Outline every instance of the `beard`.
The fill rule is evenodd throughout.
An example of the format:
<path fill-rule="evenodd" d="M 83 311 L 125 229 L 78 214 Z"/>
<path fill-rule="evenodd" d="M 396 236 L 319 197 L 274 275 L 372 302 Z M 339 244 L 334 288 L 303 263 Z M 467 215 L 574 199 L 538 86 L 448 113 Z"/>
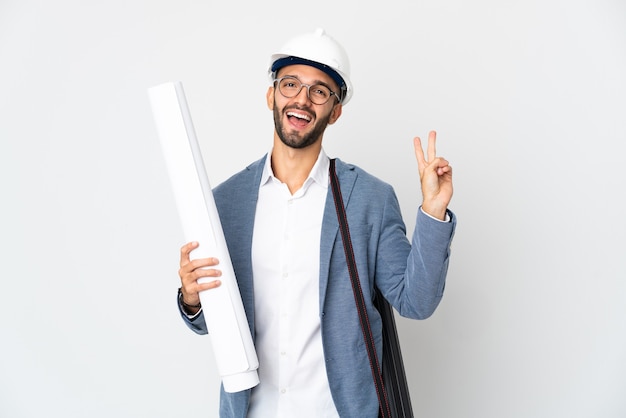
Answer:
<path fill-rule="evenodd" d="M 322 138 L 323 133 L 328 125 L 331 114 L 331 112 L 319 119 L 316 116 L 313 129 L 307 133 L 303 134 L 299 132 L 295 131 L 288 132 L 283 123 L 282 114 L 286 112 L 287 108 L 280 109 L 276 106 L 274 106 L 273 113 L 276 132 L 283 143 L 289 147 L 296 149 L 300 149 L 305 148 L 315 143 Z"/>

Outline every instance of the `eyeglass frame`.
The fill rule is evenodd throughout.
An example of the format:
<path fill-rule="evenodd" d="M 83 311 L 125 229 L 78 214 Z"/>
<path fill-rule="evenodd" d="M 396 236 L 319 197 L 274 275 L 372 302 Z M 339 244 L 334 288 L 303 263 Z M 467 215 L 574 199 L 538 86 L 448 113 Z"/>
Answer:
<path fill-rule="evenodd" d="M 307 91 L 307 97 L 313 104 L 320 105 L 325 105 L 330 101 L 332 96 L 336 97 L 338 102 L 341 103 L 341 99 L 338 94 L 332 90 L 329 86 L 324 83 L 318 82 L 312 85 L 304 83 L 295 76 L 291 75 L 286 75 L 274 80 L 274 83 L 277 83 L 276 88 L 284 98 L 293 98 L 298 96 L 302 90 L 303 87 L 306 87 Z M 331 92 L 328 98 L 325 102 L 320 104 L 313 102 L 310 95 L 310 88 L 319 85 L 326 87 Z M 288 78 L 296 80 L 301 86 L 297 93 L 290 97 L 285 95 L 280 88 L 280 81 Z"/>

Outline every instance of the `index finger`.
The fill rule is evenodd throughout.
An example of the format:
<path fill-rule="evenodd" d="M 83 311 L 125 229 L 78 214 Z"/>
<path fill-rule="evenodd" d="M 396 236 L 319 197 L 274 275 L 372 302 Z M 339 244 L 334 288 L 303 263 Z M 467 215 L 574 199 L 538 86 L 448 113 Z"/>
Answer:
<path fill-rule="evenodd" d="M 419 171 L 422 172 L 426 165 L 426 161 L 425 161 L 423 148 L 422 146 L 420 137 L 414 137 L 414 143 L 415 155 L 417 160 L 418 166 Z"/>
<path fill-rule="evenodd" d="M 187 264 L 191 261 L 190 258 L 190 252 L 199 246 L 198 242 L 194 241 L 188 243 L 181 247 L 180 252 L 180 265 L 181 267 Z"/>

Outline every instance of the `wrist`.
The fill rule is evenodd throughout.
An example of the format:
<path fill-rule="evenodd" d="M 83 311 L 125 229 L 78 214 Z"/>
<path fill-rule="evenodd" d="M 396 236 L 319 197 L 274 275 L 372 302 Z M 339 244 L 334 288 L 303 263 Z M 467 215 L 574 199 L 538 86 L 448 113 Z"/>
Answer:
<path fill-rule="evenodd" d="M 182 290 L 182 288 L 178 288 L 178 297 L 179 303 L 183 311 L 187 314 L 193 315 L 197 313 L 201 308 L 201 304 L 198 300 L 198 304 L 194 304 L 185 302 L 184 296 Z"/>
<path fill-rule="evenodd" d="M 440 208 L 433 205 L 428 205 L 425 201 L 422 205 L 422 211 L 426 214 L 434 218 L 438 219 L 442 221 L 446 219 L 447 212 L 447 208 L 446 207 Z"/>

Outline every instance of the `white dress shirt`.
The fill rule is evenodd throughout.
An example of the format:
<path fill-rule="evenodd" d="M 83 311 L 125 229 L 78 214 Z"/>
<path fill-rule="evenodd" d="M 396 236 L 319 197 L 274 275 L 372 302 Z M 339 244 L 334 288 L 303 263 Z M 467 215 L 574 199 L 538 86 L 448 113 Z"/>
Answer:
<path fill-rule="evenodd" d="M 259 360 L 259 384 L 253 388 L 248 416 L 252 418 L 295 417 L 307 418 L 338 417 L 331 395 L 326 373 L 319 319 L 319 256 L 321 228 L 329 181 L 329 160 L 323 149 L 303 186 L 292 195 L 286 184 L 280 182 L 273 174 L 269 157 L 267 158 L 260 186 L 253 233 L 252 250 L 252 260 L 254 283 L 256 349 Z"/>

